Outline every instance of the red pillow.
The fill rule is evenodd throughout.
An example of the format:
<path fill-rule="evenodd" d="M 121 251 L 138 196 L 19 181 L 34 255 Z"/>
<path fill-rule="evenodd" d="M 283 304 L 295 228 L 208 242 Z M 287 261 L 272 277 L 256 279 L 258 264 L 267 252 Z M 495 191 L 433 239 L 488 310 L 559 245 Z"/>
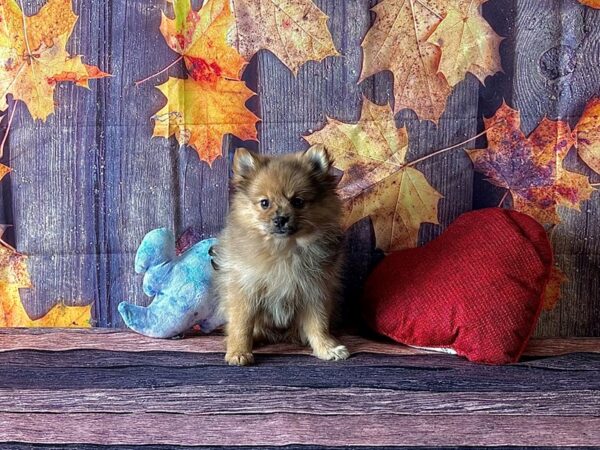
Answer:
<path fill-rule="evenodd" d="M 462 214 L 439 238 L 422 247 L 393 253 L 384 258 L 367 280 L 363 302 L 364 316 L 374 330 L 401 343 L 413 346 L 445 349 L 466 357 L 472 361 L 494 364 L 517 362 L 534 329 L 542 307 L 542 298 L 553 264 L 552 250 L 544 228 L 529 216 L 510 210 L 491 208 Z"/>

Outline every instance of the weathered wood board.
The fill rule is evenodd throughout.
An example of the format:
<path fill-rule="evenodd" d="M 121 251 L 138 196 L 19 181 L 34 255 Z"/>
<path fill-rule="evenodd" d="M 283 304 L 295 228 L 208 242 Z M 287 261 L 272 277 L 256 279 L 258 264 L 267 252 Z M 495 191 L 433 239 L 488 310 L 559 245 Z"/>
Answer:
<path fill-rule="evenodd" d="M 30 272 L 36 288 L 20 291 L 28 314 L 39 318 L 56 303 L 93 304 L 94 326 L 117 327 L 124 325 L 115 307 L 122 299 L 145 305 L 150 300 L 141 292 L 141 280 L 133 271 L 133 255 L 145 232 L 164 225 L 179 234 L 193 226 L 202 237 L 214 236 L 222 227 L 227 209 L 229 171 L 233 149 L 242 144 L 269 155 L 308 148 L 302 137 L 323 126 L 328 116 L 351 123 L 359 119 L 363 96 L 379 104 L 393 101 L 391 72 L 383 72 L 358 83 L 362 61 L 361 41 L 374 20 L 369 8 L 378 2 L 366 0 L 318 0 L 314 2 L 330 17 L 328 25 L 340 56 L 303 64 L 296 77 L 269 51 L 260 51 L 250 62 L 243 79 L 257 94 L 247 104 L 261 119 L 258 125 L 259 142 L 244 142 L 229 136 L 223 143 L 224 156 L 208 167 L 190 148 L 180 148 L 175 139 L 152 138 L 152 115 L 165 101 L 154 86 L 183 73 L 179 65 L 136 87 L 133 83 L 161 69 L 176 59 L 158 30 L 166 0 L 73 1 L 79 20 L 67 47 L 74 53 L 85 55 L 85 61 L 111 73 L 113 77 L 91 82 L 90 91 L 62 84 L 56 91 L 57 112 L 44 123 L 34 123 L 22 104 L 17 110 L 5 157 L 15 171 L 1 187 L 3 221 L 15 224 L 14 237 L 18 249 L 30 256 Z M 528 134 L 544 116 L 567 119 L 574 126 L 588 98 L 600 92 L 600 10 L 592 10 L 573 0 L 490 0 L 483 5 L 484 16 L 504 39 L 501 49 L 504 72 L 488 78 L 484 87 L 472 74 L 456 86 L 439 123 L 417 120 L 415 113 L 405 109 L 396 116 L 397 126 L 408 126 L 410 160 L 473 137 L 483 129 L 482 117 L 492 115 L 503 99 L 521 111 L 523 130 Z M 537 333 L 544 336 L 600 336 L 600 248 L 599 197 L 596 192 L 580 211 L 564 211 L 562 223 L 552 233 L 558 264 L 570 279 L 563 287 L 563 298 L 554 311 L 543 314 Z M 471 209 L 497 205 L 504 193 L 474 173 L 468 156 L 459 148 L 417 165 L 433 186 L 444 196 L 439 205 L 439 224 L 426 224 L 421 227 L 420 243 L 433 239 L 460 214 Z M 368 218 L 349 229 L 345 319 L 354 317 L 356 296 L 367 273 L 381 255 L 374 247 L 374 237 Z M 566 162 L 572 170 L 600 179 L 573 157 Z M 44 0 L 22 1 L 28 15 L 38 11 Z M 487 145 L 483 137 L 464 146 L 472 149 Z"/>
<path fill-rule="evenodd" d="M 224 362 L 222 341 L 218 349 L 214 344 L 220 337 L 210 336 L 181 340 L 163 342 L 116 330 L 53 331 L 33 330 L 5 330 L 0 335 L 0 398 L 3 406 L 0 416 L 0 448 L 27 449 L 71 444 L 71 448 L 121 448 L 171 446 L 202 446 L 206 448 L 272 448 L 298 448 L 337 448 L 354 445 L 360 448 L 456 447 L 513 446 L 577 447 L 598 445 L 600 437 L 600 418 L 596 417 L 600 403 L 600 353 L 582 353 L 527 360 L 514 365 L 496 366 L 474 364 L 452 355 L 398 354 L 402 346 L 374 342 L 351 336 L 342 338 L 347 344 L 365 344 L 346 361 L 335 363 L 318 360 L 297 347 L 282 352 L 272 347 L 259 354 L 254 367 L 231 367 Z M 600 352 L 599 339 L 562 339 L 569 343 L 588 342 L 588 350 Z M 5 345 L 8 341 L 22 344 L 24 336 L 41 338 L 28 343 L 29 348 Z M 49 348 L 43 337 L 64 343 Z"/>

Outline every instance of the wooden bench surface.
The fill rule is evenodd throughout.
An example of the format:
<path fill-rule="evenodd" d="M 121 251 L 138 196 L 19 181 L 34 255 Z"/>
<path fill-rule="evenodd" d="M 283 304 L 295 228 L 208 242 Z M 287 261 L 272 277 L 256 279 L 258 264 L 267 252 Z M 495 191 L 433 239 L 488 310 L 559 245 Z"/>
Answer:
<path fill-rule="evenodd" d="M 341 337 L 354 354 L 349 360 L 336 363 L 324 362 L 307 355 L 308 350 L 292 346 L 272 346 L 259 349 L 255 367 L 228 367 L 223 361 L 223 336 L 194 337 L 178 340 L 153 340 L 128 332 L 112 330 L 30 330 L 1 330 L 0 336 L 0 448 L 30 449 L 67 447 L 80 449 L 131 448 L 147 444 L 159 449 L 199 446 L 217 448 L 245 445 L 257 448 L 300 445 L 304 448 L 338 447 L 344 445 L 382 448 L 416 446 L 600 446 L 600 339 L 533 340 L 522 363 L 498 367 L 473 364 L 461 358 L 353 336 Z"/>

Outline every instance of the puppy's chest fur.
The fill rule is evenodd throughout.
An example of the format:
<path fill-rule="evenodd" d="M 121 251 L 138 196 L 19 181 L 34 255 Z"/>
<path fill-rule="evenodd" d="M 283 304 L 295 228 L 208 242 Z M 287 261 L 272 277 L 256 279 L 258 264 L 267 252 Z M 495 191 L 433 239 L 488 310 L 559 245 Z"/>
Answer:
<path fill-rule="evenodd" d="M 305 246 L 299 245 L 283 247 L 274 253 L 256 252 L 254 256 L 238 254 L 234 263 L 237 268 L 232 276 L 239 277 L 240 287 L 243 291 L 247 300 L 253 303 L 255 308 L 268 316 L 276 327 L 284 328 L 289 326 L 297 312 L 305 306 L 307 302 L 327 302 L 326 294 L 328 290 L 326 286 L 328 275 L 333 275 L 336 269 L 336 254 L 329 246 L 317 243 L 313 243 Z"/>

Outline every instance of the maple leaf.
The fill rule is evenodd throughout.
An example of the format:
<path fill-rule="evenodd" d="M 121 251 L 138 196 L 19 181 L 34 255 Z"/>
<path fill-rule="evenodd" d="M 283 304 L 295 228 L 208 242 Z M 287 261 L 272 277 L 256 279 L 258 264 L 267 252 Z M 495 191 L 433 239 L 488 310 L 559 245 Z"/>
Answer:
<path fill-rule="evenodd" d="M 190 0 L 174 0 L 175 19 L 170 19 L 163 13 L 160 29 L 169 47 L 183 56 L 190 76 L 198 81 L 213 81 L 220 77 L 238 79 L 246 62 L 232 45 L 228 38 L 234 27 L 234 23 L 229 4 L 229 0 L 208 0 L 197 13 L 191 7 Z"/>
<path fill-rule="evenodd" d="M 452 86 L 462 79 L 467 71 L 472 71 L 481 79 L 499 69 L 498 50 L 499 39 L 480 15 L 479 8 L 481 0 L 475 1 L 475 6 L 470 6 L 472 2 L 464 0 L 383 0 L 371 9 L 376 15 L 376 20 L 362 42 L 364 60 L 360 81 L 382 70 L 392 71 L 394 78 L 394 112 L 410 107 L 420 118 L 437 122 L 443 111 Z M 442 30 L 437 34 L 433 34 L 440 25 Z"/>
<path fill-rule="evenodd" d="M 241 81 L 218 79 L 213 83 L 199 83 L 190 78 L 182 79 L 170 77 L 167 82 L 157 87 L 167 99 L 167 104 L 153 116 L 155 123 L 153 136 L 166 138 L 175 135 L 180 145 L 189 145 L 195 148 L 200 158 L 210 164 L 221 155 L 222 139 L 225 134 L 231 133 L 243 140 L 251 139 L 257 140 L 255 124 L 259 119 L 244 107 L 245 101 L 255 94 Z"/>
<path fill-rule="evenodd" d="M 345 204 L 345 226 L 348 227 L 364 217 L 370 217 L 374 228 L 377 247 L 387 252 L 417 245 L 418 235 L 421 224 L 425 222 L 437 224 L 437 204 L 442 196 L 429 183 L 421 172 L 407 165 L 405 160 L 408 147 L 408 137 L 406 128 L 396 128 L 393 113 L 389 105 L 379 106 L 364 98 L 360 121 L 355 124 L 343 123 L 334 119 L 328 119 L 324 128 L 304 138 L 312 145 L 321 144 L 325 146 L 334 158 L 336 167 L 344 172 L 339 185 L 339 193 Z"/>
<path fill-rule="evenodd" d="M 577 137 L 577 145 L 578 153 L 581 158 L 591 169 L 600 174 L 600 97 L 589 101 L 576 127 Z"/>
<path fill-rule="evenodd" d="M 29 317 L 21 302 L 19 294 L 19 288 L 13 284 L 0 282 L 0 327 L 57 327 L 64 328 L 71 327 L 82 328 L 91 327 L 91 309 L 92 305 L 78 306 L 66 306 L 63 304 L 56 304 L 49 312 L 39 319 L 33 320 Z"/>
<path fill-rule="evenodd" d="M 600 0 L 579 0 L 580 3 L 587 6 L 592 7 L 590 8 L 600 9 Z"/>
<path fill-rule="evenodd" d="M 488 148 L 468 151 L 476 170 L 486 175 L 491 183 L 509 190 L 512 196 L 514 209 L 530 215 L 543 224 L 560 222 L 556 206 L 564 206 L 578 210 L 580 202 L 589 199 L 593 190 L 587 178 L 583 175 L 566 170 L 563 166 L 563 161 L 575 141 L 574 136 L 566 122 L 544 119 L 527 138 L 520 129 L 520 113 L 503 103 L 492 118 L 485 118 L 484 122 L 487 132 Z"/>
<path fill-rule="evenodd" d="M 567 278 L 565 274 L 557 267 L 553 265 L 550 275 L 543 297 L 543 309 L 547 311 L 554 309 L 560 299 L 561 291 L 561 287 L 562 283 L 566 282 Z"/>
<path fill-rule="evenodd" d="M 443 73 L 450 85 L 454 86 L 464 79 L 467 72 L 472 72 L 483 84 L 486 77 L 502 70 L 500 63 L 499 45 L 502 40 L 479 13 L 480 5 L 488 0 L 469 1 L 468 6 L 463 2 L 456 4 L 448 3 L 447 13 L 428 40 L 428 42 L 435 44 L 441 49 L 441 57 L 438 70 Z"/>
<path fill-rule="evenodd" d="M 17 3 L 13 0 L 0 0 L 0 64 L 3 68 L 0 74 L 0 91 L 2 95 L 0 106 L 2 110 L 7 108 L 6 95 L 11 93 L 15 100 L 23 100 L 34 119 L 45 120 L 54 110 L 53 96 L 56 83 L 62 81 L 72 81 L 85 86 L 90 78 L 100 78 L 109 75 L 96 68 L 83 64 L 80 56 L 73 57 L 68 54 L 65 47 L 77 19 L 72 10 L 70 0 L 49 0 L 35 16 L 25 16 Z"/>
<path fill-rule="evenodd" d="M 35 320 L 30 319 L 22 304 L 19 293 L 19 288 L 31 288 L 31 283 L 26 262 L 28 258 L 0 239 L 0 327 L 89 327 L 91 323 L 91 305 L 71 307 L 60 304 L 56 305 L 42 318 Z M 4 233 L 8 225 L 0 225 L 0 233 Z"/>
<path fill-rule="evenodd" d="M 9 167 L 5 165 L 0 163 L 0 180 L 2 180 L 6 175 L 12 171 L 13 170 Z"/>
<path fill-rule="evenodd" d="M 233 0 L 234 13 L 236 17 L 236 45 L 241 55 L 249 61 L 255 53 L 261 49 L 267 49 L 273 53 L 295 74 L 303 63 L 309 60 L 320 61 L 326 57 L 339 55 L 334 45 L 331 34 L 327 26 L 328 17 L 310 0 Z"/>

